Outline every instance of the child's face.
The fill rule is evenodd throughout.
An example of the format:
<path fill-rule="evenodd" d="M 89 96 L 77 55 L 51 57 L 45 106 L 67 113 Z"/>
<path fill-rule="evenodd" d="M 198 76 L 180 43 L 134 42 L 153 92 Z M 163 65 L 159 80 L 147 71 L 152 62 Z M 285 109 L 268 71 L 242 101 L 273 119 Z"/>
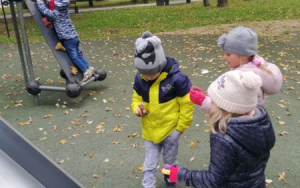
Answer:
<path fill-rule="evenodd" d="M 232 69 L 236 68 L 243 64 L 248 63 L 249 59 L 247 56 L 241 56 L 239 55 L 226 52 L 224 52 L 224 58 L 226 61 L 228 66 Z"/>
<path fill-rule="evenodd" d="M 149 82 L 150 81 L 154 80 L 158 78 L 160 74 L 160 72 L 152 75 L 143 75 L 145 79 L 146 78 Z"/>

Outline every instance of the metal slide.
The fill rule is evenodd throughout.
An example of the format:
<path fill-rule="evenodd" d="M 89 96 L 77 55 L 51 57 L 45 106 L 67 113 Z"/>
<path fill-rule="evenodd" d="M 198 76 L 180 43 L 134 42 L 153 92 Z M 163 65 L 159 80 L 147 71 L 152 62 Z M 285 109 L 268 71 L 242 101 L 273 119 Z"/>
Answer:
<path fill-rule="evenodd" d="M 53 162 L 44 154 L 17 131 L 8 123 L 0 116 L 0 187 L 11 188 L 79 188 L 83 188 L 83 186 L 60 168 L 57 164 Z"/>

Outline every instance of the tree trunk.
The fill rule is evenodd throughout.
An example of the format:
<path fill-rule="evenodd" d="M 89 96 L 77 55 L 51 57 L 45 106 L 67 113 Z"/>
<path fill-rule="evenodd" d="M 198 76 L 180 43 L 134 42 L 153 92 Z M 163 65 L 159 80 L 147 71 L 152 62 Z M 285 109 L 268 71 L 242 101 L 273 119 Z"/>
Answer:
<path fill-rule="evenodd" d="M 209 0 L 203 0 L 203 3 L 205 7 L 210 6 Z"/>
<path fill-rule="evenodd" d="M 93 0 L 89 0 L 89 7 L 93 7 L 94 5 L 93 4 Z"/>
<path fill-rule="evenodd" d="M 218 7 L 227 7 L 228 5 L 228 0 L 218 0 L 217 8 Z"/>

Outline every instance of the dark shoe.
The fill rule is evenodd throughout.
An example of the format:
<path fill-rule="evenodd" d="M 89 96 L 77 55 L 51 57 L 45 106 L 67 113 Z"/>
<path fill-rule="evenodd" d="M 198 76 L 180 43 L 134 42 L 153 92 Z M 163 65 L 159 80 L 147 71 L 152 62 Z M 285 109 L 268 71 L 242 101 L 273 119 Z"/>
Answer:
<path fill-rule="evenodd" d="M 164 175 L 164 179 L 166 183 L 166 187 L 171 188 L 177 188 L 176 183 L 171 183 L 169 180 L 169 176 L 168 175 Z"/>

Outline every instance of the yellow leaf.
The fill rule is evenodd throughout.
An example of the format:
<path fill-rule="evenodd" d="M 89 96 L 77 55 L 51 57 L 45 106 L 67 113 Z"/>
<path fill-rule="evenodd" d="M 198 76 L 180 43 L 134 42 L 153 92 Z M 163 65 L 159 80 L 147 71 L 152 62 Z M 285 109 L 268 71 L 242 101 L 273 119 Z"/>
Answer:
<path fill-rule="evenodd" d="M 19 126 L 24 126 L 25 124 L 25 122 L 21 121 L 19 122 Z"/>
<path fill-rule="evenodd" d="M 114 127 L 113 132 L 121 132 L 123 130 L 123 126 L 122 125 L 118 125 Z"/>
<path fill-rule="evenodd" d="M 72 75 L 76 75 L 78 73 L 78 69 L 74 66 L 71 66 L 70 69 L 70 71 Z"/>
<path fill-rule="evenodd" d="M 283 121 L 278 121 L 278 124 L 281 125 L 285 125 L 285 122 Z"/>
<path fill-rule="evenodd" d="M 143 166 L 138 166 L 138 171 L 143 171 L 144 167 L 143 169 Z"/>
<path fill-rule="evenodd" d="M 91 175 L 94 177 L 92 178 L 99 178 L 99 176 L 100 175 L 96 174 Z"/>
<path fill-rule="evenodd" d="M 281 181 L 285 181 L 285 176 L 286 176 L 285 172 L 281 172 L 277 175 L 279 176 L 279 180 Z"/>
<path fill-rule="evenodd" d="M 67 140 L 63 139 L 61 139 L 60 141 L 61 142 L 59 143 L 63 145 L 67 143 Z"/>
<path fill-rule="evenodd" d="M 50 84 L 48 83 L 53 83 L 53 80 L 49 78 L 46 80 L 46 83 Z"/>
<path fill-rule="evenodd" d="M 196 145 L 194 141 L 193 140 L 190 144 L 191 149 L 192 148 L 196 146 L 194 145 Z"/>

